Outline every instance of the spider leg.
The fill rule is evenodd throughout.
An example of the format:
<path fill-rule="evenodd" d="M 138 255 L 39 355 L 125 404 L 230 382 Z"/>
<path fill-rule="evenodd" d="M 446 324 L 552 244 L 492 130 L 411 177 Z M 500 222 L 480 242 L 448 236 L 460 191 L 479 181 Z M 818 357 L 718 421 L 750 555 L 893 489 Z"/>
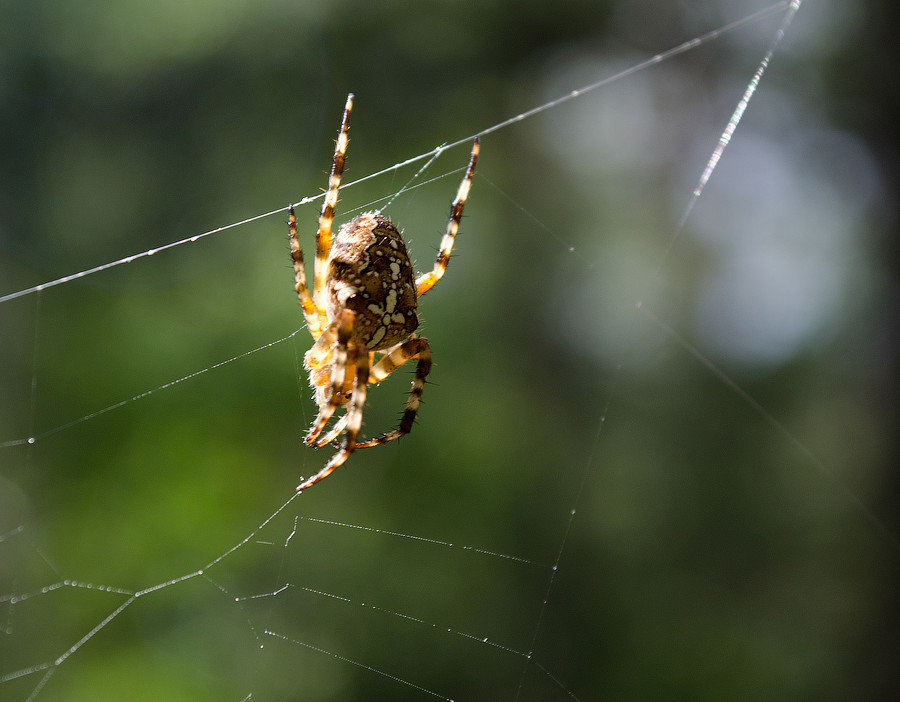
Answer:
<path fill-rule="evenodd" d="M 346 432 L 343 446 L 326 464 L 319 472 L 310 478 L 305 480 L 297 487 L 297 491 L 302 491 L 326 477 L 349 458 L 356 447 L 356 439 L 360 431 L 368 381 L 370 360 L 368 351 L 353 346 L 350 350 L 350 355 L 355 357 L 356 367 L 356 372 L 352 394 L 347 413 Z"/>
<path fill-rule="evenodd" d="M 322 332 L 322 324 L 324 315 L 320 313 L 310 294 L 307 286 L 303 256 L 298 239 L 294 208 L 292 204 L 289 209 L 289 234 L 291 253 L 295 275 L 295 288 L 302 306 L 308 329 L 314 338 L 319 337 Z"/>
<path fill-rule="evenodd" d="M 307 370 L 313 370 L 329 362 L 334 350 L 334 346 L 337 340 L 337 333 L 338 323 L 333 322 L 324 328 L 321 334 L 316 341 L 304 355 L 304 364 Z"/>
<path fill-rule="evenodd" d="M 419 298 L 431 289 L 443 275 L 448 265 L 455 238 L 459 228 L 464 206 L 469 193 L 479 151 L 479 141 L 476 137 L 474 141 L 467 169 L 451 207 L 451 211 L 446 232 L 441 243 L 441 247 L 432 271 L 421 275 L 416 280 L 416 293 Z"/>
<path fill-rule="evenodd" d="M 374 383 L 379 382 L 404 363 L 413 358 L 418 358 L 415 375 L 412 382 L 410 391 L 399 427 L 381 436 L 356 444 L 355 448 L 367 448 L 391 441 L 409 433 L 414 422 L 420 403 L 426 379 L 432 364 L 429 344 L 426 338 L 414 337 L 400 345 L 379 361 L 372 369 L 369 380 Z"/>
<path fill-rule="evenodd" d="M 347 425 L 350 415 L 349 411 L 344 414 L 325 435 L 318 438 L 315 445 L 318 448 L 333 442 L 338 446 L 340 446 L 339 442 L 335 441 L 338 436 L 344 431 Z M 371 365 L 374 354 L 371 352 L 367 352 L 360 348 L 357 353 L 359 357 L 365 353 L 367 356 L 366 363 L 371 369 Z M 357 360 L 357 364 L 361 361 Z"/>
<path fill-rule="evenodd" d="M 356 347 L 348 348 L 348 344 L 355 315 L 351 310 L 344 310 L 341 314 L 337 329 L 337 346 L 331 366 L 331 392 L 326 403 L 320 403 L 319 412 L 305 439 L 307 444 L 312 445 L 340 404 L 342 399 L 347 369 L 352 368 L 356 358 Z"/>
<path fill-rule="evenodd" d="M 314 277 L 313 297 L 317 306 L 321 309 L 325 309 L 325 285 L 328 269 L 328 261 L 331 245 L 334 211 L 337 203 L 340 184 L 345 162 L 345 154 L 348 143 L 349 122 L 354 96 L 351 92 L 347 97 L 332 163 L 332 167 L 320 217 L 316 237 L 316 253 Z"/>
<path fill-rule="evenodd" d="M 316 442 L 315 447 L 319 448 L 334 441 L 336 446 L 340 446 L 340 443 L 335 440 L 345 430 L 349 416 L 346 412 L 335 424 L 329 432 L 325 435 L 320 437 Z"/>

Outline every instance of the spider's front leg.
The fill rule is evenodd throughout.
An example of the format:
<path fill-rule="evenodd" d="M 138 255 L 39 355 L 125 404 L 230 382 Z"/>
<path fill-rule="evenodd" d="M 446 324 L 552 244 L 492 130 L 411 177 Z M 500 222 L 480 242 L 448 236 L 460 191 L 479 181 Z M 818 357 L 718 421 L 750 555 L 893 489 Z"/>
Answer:
<path fill-rule="evenodd" d="M 345 309 L 341 313 L 337 326 L 337 341 L 331 365 L 331 386 L 328 401 L 320 407 L 318 415 L 306 438 L 307 444 L 313 444 L 339 405 L 343 404 L 344 387 L 348 372 L 355 370 L 353 385 L 345 419 L 341 419 L 340 426 L 346 425 L 344 442 L 341 448 L 318 473 L 302 482 L 297 488 L 298 492 L 305 489 L 326 477 L 335 469 L 344 463 L 356 447 L 356 440 L 360 430 L 370 368 L 370 357 L 368 349 L 350 344 L 355 314 L 350 310 Z"/>
<path fill-rule="evenodd" d="M 345 462 L 356 448 L 356 439 L 360 431 L 369 375 L 369 354 L 367 349 L 354 346 L 348 349 L 346 353 L 346 362 L 348 367 L 356 366 L 356 371 L 351 398 L 347 410 L 346 432 L 343 446 L 326 464 L 320 471 L 310 478 L 305 480 L 296 489 L 300 492 L 326 477 Z"/>
<path fill-rule="evenodd" d="M 383 435 L 357 444 L 355 448 L 369 448 L 396 439 L 410 432 L 420 404 L 426 380 L 432 364 L 429 344 L 427 339 L 415 336 L 394 349 L 380 360 L 372 369 L 370 382 L 377 383 L 412 358 L 418 359 L 414 376 L 399 427 Z"/>
<path fill-rule="evenodd" d="M 331 363 L 331 381 L 330 394 L 326 403 L 320 405 L 317 416 L 310 428 L 305 439 L 308 445 L 315 444 L 317 438 L 342 401 L 347 370 L 354 368 L 356 357 L 355 350 L 349 347 L 349 341 L 352 331 L 355 314 L 349 310 L 343 310 L 337 325 L 337 340 Z M 319 347 L 317 342 L 311 351 Z"/>

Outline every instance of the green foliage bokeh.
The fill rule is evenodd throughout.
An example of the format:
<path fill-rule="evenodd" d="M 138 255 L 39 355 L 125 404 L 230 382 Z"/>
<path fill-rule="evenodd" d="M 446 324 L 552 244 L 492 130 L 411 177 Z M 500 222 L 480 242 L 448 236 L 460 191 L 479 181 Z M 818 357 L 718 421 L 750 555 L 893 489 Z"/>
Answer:
<path fill-rule="evenodd" d="M 458 699 L 876 699 L 895 688 L 897 553 L 893 502 L 896 408 L 886 301 L 896 273 L 880 253 L 897 213 L 890 198 L 845 201 L 855 213 L 850 280 L 816 335 L 776 362 L 744 363 L 704 345 L 696 309 L 716 250 L 687 226 L 664 257 L 693 184 L 778 25 L 774 16 L 731 41 L 713 42 L 656 68 L 682 74 L 695 94 L 626 77 L 582 103 L 574 101 L 487 136 L 453 263 L 420 312 L 436 361 L 417 428 L 400 442 L 356 454 L 339 472 L 297 499 L 243 547 L 198 576 L 142 597 L 56 669 L 38 699 L 420 699 L 432 694 Z M 737 18 L 734 10 L 667 3 L 476 3 L 207 2 L 4 3 L 1 58 L 0 294 L 15 291 L 283 207 L 323 188 L 344 95 L 356 93 L 346 182 L 467 136 Z M 237 544 L 273 512 L 330 454 L 304 447 L 301 434 L 315 414 L 301 366 L 309 340 L 300 323 L 282 212 L 0 306 L 3 440 L 39 437 L 0 452 L 0 595 L 32 592 L 67 579 L 134 592 L 193 572 Z M 759 93 L 791 95 L 793 113 L 751 107 L 734 142 L 783 119 L 799 144 L 815 125 L 841 130 L 877 152 L 878 96 L 860 92 L 875 66 L 855 23 L 829 35 L 817 2 L 801 10 Z M 128 597 L 68 585 L 3 607 L 0 676 L 58 658 Z M 446 151 L 422 177 L 445 176 L 399 196 L 388 211 L 404 229 L 420 270 L 431 264 L 467 152 L 463 146 Z M 380 205 L 414 174 L 422 162 L 345 189 L 338 216 Z M 373 434 L 392 425 L 403 405 L 408 373 L 371 390 L 365 425 Z M 728 152 L 695 214 L 729 230 L 740 217 L 716 202 L 729 179 Z M 27 699 L 43 672 L 1 683 L 0 699 Z M 311 252 L 317 200 L 298 209 L 305 249 Z M 651 115 L 670 128 L 658 150 L 641 126 Z M 614 107 L 631 118 L 607 134 L 602 110 Z M 754 209 L 776 212 L 771 200 L 738 186 Z M 815 233 L 819 214 L 812 196 L 799 221 Z M 589 157 L 607 143 L 608 161 Z"/>

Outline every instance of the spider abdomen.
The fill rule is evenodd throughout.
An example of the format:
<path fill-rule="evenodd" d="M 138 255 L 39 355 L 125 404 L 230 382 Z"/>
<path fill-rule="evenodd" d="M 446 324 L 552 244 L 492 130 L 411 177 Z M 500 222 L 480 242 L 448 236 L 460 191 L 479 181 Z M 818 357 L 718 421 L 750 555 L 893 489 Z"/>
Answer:
<path fill-rule="evenodd" d="M 472 180 L 479 151 L 479 139 L 474 140 L 465 174 L 451 206 L 450 218 L 433 269 L 416 278 L 400 230 L 386 217 L 374 212 L 359 215 L 333 235 L 332 229 L 345 160 L 353 95 L 349 94 L 346 101 L 316 235 L 316 257 L 312 294 L 307 286 L 303 256 L 297 234 L 295 208 L 289 207 L 289 237 L 297 292 L 309 330 L 315 342 L 303 357 L 319 410 L 305 438 L 307 444 L 320 447 L 344 437 L 341 448 L 315 475 L 302 481 L 296 490 L 301 491 L 330 475 L 338 467 L 358 448 L 368 448 L 397 439 L 411 431 L 432 362 L 429 341 L 414 334 L 418 326 L 417 299 L 434 287 L 445 272 Z M 359 442 L 368 385 L 376 385 L 413 358 L 417 365 L 400 423 L 393 431 Z M 325 430 L 337 409 L 346 405 L 346 414 Z"/>
<path fill-rule="evenodd" d="M 336 320 L 344 308 L 355 312 L 350 342 L 375 351 L 383 351 L 407 339 L 418 326 L 415 276 L 405 244 L 398 229 L 387 217 L 374 213 L 365 213 L 342 226 L 332 243 L 329 259 L 326 285 L 327 295 L 327 313 L 329 321 Z"/>

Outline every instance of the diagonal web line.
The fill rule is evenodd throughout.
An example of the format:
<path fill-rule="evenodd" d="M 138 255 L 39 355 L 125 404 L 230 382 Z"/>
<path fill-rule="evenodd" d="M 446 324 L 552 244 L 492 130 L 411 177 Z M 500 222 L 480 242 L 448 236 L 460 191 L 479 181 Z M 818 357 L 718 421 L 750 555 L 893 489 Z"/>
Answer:
<path fill-rule="evenodd" d="M 36 443 L 40 439 L 45 438 L 112 411 L 161 391 L 169 389 L 175 386 L 254 354 L 289 340 L 302 330 L 298 329 L 286 336 L 250 350 L 241 353 L 153 388 L 142 392 L 52 428 L 23 439 L 16 439 L 0 442 L 0 448 L 6 448 L 19 445 Z"/>
<path fill-rule="evenodd" d="M 480 135 L 491 133 L 568 101 L 595 89 L 655 64 L 665 59 L 693 48 L 732 29 L 762 18 L 788 7 L 788 12 L 771 47 L 757 70 L 745 94 L 728 123 L 689 203 L 675 235 L 680 231 L 729 141 L 771 57 L 791 19 L 800 6 L 802 0 L 779 2 L 754 14 L 664 52 L 615 75 L 573 91 L 568 94 L 494 125 L 478 133 Z M 133 593 L 57 659 L 0 677 L 0 682 L 5 682 L 16 677 L 46 671 L 38 685 L 32 692 L 32 698 L 41 690 L 56 668 L 72 655 L 140 597 L 204 574 L 204 570 L 215 565 L 246 544 L 265 526 L 287 507 L 298 495 L 294 494 L 268 518 L 241 541 L 207 564 L 204 568 Z M 0 303 L 5 302 L 62 284 L 185 244 L 194 242 L 203 238 L 283 211 L 287 208 L 281 208 L 158 247 L 23 290 L 0 297 Z M 564 552 L 578 503 L 584 488 L 585 481 L 595 462 L 590 458 L 585 470 L 581 486 L 575 498 L 558 552 L 537 623 L 534 628 L 531 647 L 525 656 L 529 659 L 522 674 L 522 681 L 531 662 L 556 683 L 560 684 L 549 671 L 531 658 L 541 627 L 541 622 L 553 587 L 556 570 Z M 264 633 L 269 636 L 311 649 L 378 674 L 433 696 L 448 699 L 439 694 L 397 677 L 353 660 L 267 629 Z M 435 158 L 445 150 L 469 141 L 473 137 L 467 137 L 402 162 L 349 183 L 345 187 L 376 177 L 429 157 Z M 205 369 L 104 409 L 75 422 L 82 421 L 159 390 L 191 378 L 210 369 Z M 453 544 L 388 532 L 383 533 L 414 538 L 449 546 Z M 304 197 L 299 204 L 312 202 L 322 195 Z M 361 528 L 354 525 L 330 522 L 334 525 Z M 473 550 L 495 556 L 500 555 L 478 549 Z M 210 368 L 216 368 L 235 359 L 230 359 Z M 389 613 L 410 618 L 406 615 L 390 611 Z M 60 430 L 70 425 L 65 425 L 49 432 Z M 602 415 L 599 423 L 601 429 L 604 419 Z M 267 345 L 276 344 L 293 335 Z M 238 358 L 256 351 L 251 351 L 234 358 Z M 569 696 L 575 698 L 575 694 L 569 691 Z M 675 242 L 670 239 L 669 248 Z M 312 520 L 328 523 L 326 520 Z M 520 681 L 519 692 L 523 689 Z M 121 594 L 130 594 L 122 590 Z"/>
<path fill-rule="evenodd" d="M 454 147 L 469 143 L 474 139 L 503 129 L 638 72 L 645 70 L 677 55 L 687 52 L 748 24 L 761 20 L 790 6 L 793 13 L 799 5 L 799 0 L 790 3 L 782 0 L 752 14 L 687 41 L 617 73 L 569 92 L 557 98 L 525 111 L 470 135 L 447 144 L 442 144 L 426 152 L 342 185 L 341 190 L 395 171 L 424 159 L 433 158 Z M 64 284 L 187 244 L 193 243 L 209 236 L 287 211 L 289 206 L 284 206 L 197 234 L 49 281 L 0 296 L 0 304 Z M 299 207 L 324 197 L 324 193 L 304 197 L 293 205 Z M 787 25 L 783 25 L 776 43 Z"/>
<path fill-rule="evenodd" d="M 787 11 L 769 47 L 760 61 L 754 74 L 726 125 L 691 195 L 686 208 L 667 244 L 654 276 L 660 275 L 670 252 L 698 200 L 730 141 L 763 75 L 803 0 L 793 0 L 789 3 L 781 3 L 779 9 L 786 7 Z M 518 702 L 523 691 L 526 677 L 532 662 L 532 658 L 544 621 L 548 606 L 556 581 L 559 564 L 564 554 L 580 500 L 586 486 L 588 477 L 596 465 L 593 454 L 600 440 L 607 411 L 614 389 L 607 399 L 599 420 L 598 431 L 594 441 L 592 453 L 588 460 L 567 521 L 558 551 L 537 616 L 528 653 L 521 675 L 515 698 Z M 620 365 L 614 378 L 614 383 L 621 369 Z M 640 69 L 638 65 L 629 71 Z M 773 8 L 768 8 L 763 12 L 768 12 Z"/>

